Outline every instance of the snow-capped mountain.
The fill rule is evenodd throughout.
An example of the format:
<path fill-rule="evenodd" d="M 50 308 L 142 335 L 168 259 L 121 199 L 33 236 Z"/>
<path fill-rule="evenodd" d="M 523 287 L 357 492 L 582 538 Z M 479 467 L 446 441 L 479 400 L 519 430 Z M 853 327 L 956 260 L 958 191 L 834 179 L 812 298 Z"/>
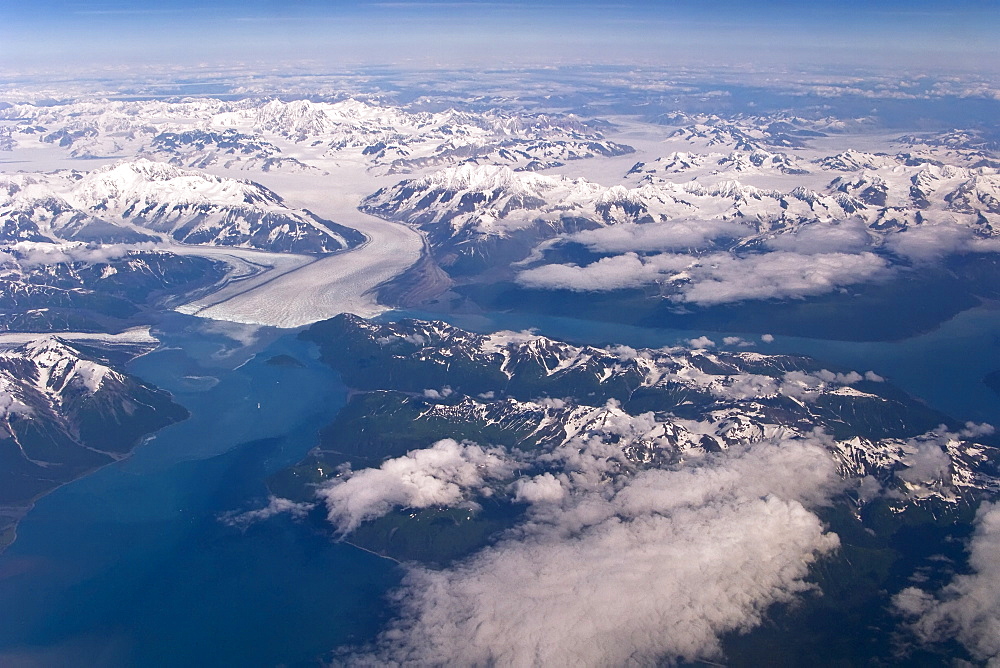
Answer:
<path fill-rule="evenodd" d="M 953 129 L 947 131 L 928 133 L 902 135 L 896 139 L 897 143 L 916 148 L 926 147 L 946 149 L 957 153 L 968 152 L 975 152 L 986 158 L 997 158 L 1000 151 L 1000 142 L 994 134 L 980 129 Z"/>
<path fill-rule="evenodd" d="M 678 139 L 711 147 L 718 146 L 731 147 L 738 151 L 752 152 L 763 149 L 766 145 L 763 133 L 750 131 L 730 123 L 725 123 L 720 120 L 712 125 L 701 123 L 679 128 L 668 135 L 669 139 Z"/>
<path fill-rule="evenodd" d="M 527 332 L 478 335 L 443 323 L 409 320 L 380 324 L 346 315 L 313 326 L 306 335 L 320 345 L 323 359 L 341 372 L 348 385 L 372 393 L 387 434 L 436 432 L 530 450 L 555 448 L 596 438 L 617 444 L 635 466 L 664 466 L 744 444 L 795 434 L 804 437 L 822 428 L 829 436 L 823 441 L 845 477 L 858 480 L 871 476 L 900 504 L 932 498 L 950 504 L 977 492 L 1000 490 L 1000 451 L 975 440 L 991 433 L 990 427 L 962 426 L 897 391 L 872 372 L 831 371 L 807 357 L 679 348 L 651 350 L 617 346 L 604 348 L 574 345 Z M 920 460 L 934 456 L 939 466 L 920 466 Z M 413 438 L 399 436 L 412 448 Z"/>
<path fill-rule="evenodd" d="M 169 395 L 116 370 L 105 361 L 84 352 L 56 336 L 44 336 L 17 348 L 0 352 L 0 455 L 4 464 L 0 472 L 0 507 L 4 510 L 0 524 L 0 549 L 11 542 L 16 521 L 38 497 L 94 469 L 126 456 L 144 435 L 187 417 L 185 409 L 171 401 Z"/>
<path fill-rule="evenodd" d="M 732 222 L 745 228 L 740 245 L 793 232 L 805 226 L 857 221 L 868 227 L 876 240 L 917 225 L 946 226 L 987 238 L 1000 233 L 1000 218 L 997 214 L 1000 178 L 994 169 L 938 166 L 926 162 L 909 166 L 888 158 L 891 168 L 854 170 L 858 164 L 885 164 L 875 156 L 841 154 L 823 167 L 845 171 L 819 190 L 797 185 L 798 172 L 776 154 L 761 163 L 776 172 L 787 188 L 758 187 L 722 174 L 683 181 L 688 170 L 705 170 L 707 165 L 738 162 L 753 166 L 752 154 L 672 154 L 655 162 L 635 164 L 626 177 L 640 179 L 636 187 L 617 185 L 608 187 L 582 179 L 516 172 L 504 167 L 467 165 L 446 169 L 381 190 L 362 200 L 362 211 L 420 227 L 441 256 L 478 254 L 489 244 L 516 247 L 526 256 L 525 245 L 573 231 L 627 223 L 665 223 L 687 220 Z"/>
<path fill-rule="evenodd" d="M 20 243 L 5 250 L 0 265 L 0 331 L 98 331 L 119 329 L 131 319 L 161 304 L 169 295 L 207 288 L 223 278 L 228 270 L 224 263 L 202 257 L 150 250 L 128 250 L 121 247 L 100 247 L 79 243 L 54 244 L 44 243 Z"/>
<path fill-rule="evenodd" d="M 729 153 L 715 153 L 674 152 L 647 162 L 637 162 L 625 175 L 626 181 L 638 184 L 652 184 L 670 180 L 676 175 L 700 171 L 710 174 L 737 173 L 758 173 L 767 174 L 776 172 L 784 174 L 799 175 L 806 174 L 810 171 L 794 155 L 757 149 L 750 151 L 733 151 Z"/>
<path fill-rule="evenodd" d="M 896 590 L 937 574 L 931 570 L 952 538 L 950 528 L 1000 489 L 1000 449 L 989 425 L 959 425 L 905 395 L 871 372 L 832 371 L 804 357 L 683 348 L 645 349 L 572 345 L 527 332 L 475 334 L 438 322 L 405 321 L 378 324 L 344 316 L 312 326 L 306 335 L 354 391 L 347 406 L 321 433 L 318 445 L 299 463 L 269 480 L 272 498 L 267 508 L 246 513 L 247 518 L 265 517 L 283 507 L 304 514 L 335 537 L 429 572 L 455 573 L 503 548 L 488 568 L 491 573 L 523 543 L 537 548 L 539 527 L 556 537 L 520 563 L 512 582 L 523 579 L 523 567 L 550 563 L 540 556 L 582 536 L 601 541 L 602 578 L 625 568 L 624 587 L 691 562 L 699 574 L 708 550 L 734 551 L 736 538 L 757 537 L 765 524 L 748 516 L 748 503 L 738 503 L 732 528 L 675 558 L 677 541 L 658 524 L 649 530 L 669 545 L 670 552 L 654 551 L 651 568 L 639 570 L 636 559 L 622 559 L 623 543 L 593 529 L 595 515 L 632 535 L 651 521 L 632 508 L 648 509 L 655 518 L 682 507 L 679 519 L 693 541 L 713 527 L 711 518 L 737 487 L 747 486 L 753 503 L 777 503 L 789 484 L 801 484 L 823 501 L 816 518 L 835 538 L 832 551 L 810 571 L 810 589 L 821 610 L 836 606 L 840 589 L 853 599 L 865 583 L 875 590 L 871 605 L 884 605 Z M 920 541 L 927 561 L 899 553 L 906 539 Z M 600 499 L 622 500 L 616 512 L 600 512 Z M 772 549 L 761 557 L 770 565 L 780 552 Z M 573 550 L 564 564 L 584 560 Z M 871 563 L 883 564 L 883 573 L 871 573 Z M 647 554 L 649 541 L 630 554 Z"/>
<path fill-rule="evenodd" d="M 839 171 L 850 172 L 866 170 L 891 169 L 899 165 L 898 158 L 882 153 L 873 153 L 849 149 L 835 155 L 822 158 L 818 164 L 825 169 Z"/>
<path fill-rule="evenodd" d="M 439 146 L 432 155 L 420 157 L 399 157 L 389 162 L 387 173 L 408 173 L 431 167 L 438 167 L 457 163 L 481 165 L 504 165 L 520 171 L 537 171 L 563 165 L 568 161 L 598 157 L 609 157 L 628 154 L 635 151 L 629 146 L 593 139 L 529 139 L 513 138 L 486 144 L 447 142 Z M 366 150 L 378 158 L 392 151 L 392 147 L 379 145 Z"/>
<path fill-rule="evenodd" d="M 539 241 L 563 233 L 599 226 L 601 217 L 597 210 L 604 188 L 584 180 L 513 171 L 508 167 L 466 165 L 436 172 L 422 178 L 404 181 L 392 187 L 382 189 L 362 200 L 360 209 L 371 214 L 417 226 L 423 231 L 439 259 L 446 264 L 473 259 L 478 269 L 479 260 L 502 264 L 521 259 Z"/>
<path fill-rule="evenodd" d="M 200 171 L 182 169 L 168 164 L 140 159 L 116 163 L 87 173 L 19 174 L 0 177 L 0 217 L 7 242 L 63 239 L 108 242 L 132 242 L 157 240 L 149 231 L 181 243 L 244 247 L 281 252 L 325 253 L 349 248 L 365 240 L 359 232 L 316 217 L 311 211 L 288 208 L 276 193 L 256 183 L 209 175 Z"/>
<path fill-rule="evenodd" d="M 721 146 L 745 152 L 752 152 L 769 148 L 781 148 L 790 149 L 806 147 L 810 140 L 843 131 L 847 126 L 842 120 L 829 118 L 814 120 L 782 115 L 772 116 L 724 118 L 714 115 L 691 115 L 679 113 L 657 119 L 665 125 L 680 126 L 668 135 L 668 139 L 683 141 L 705 147 Z"/>
<path fill-rule="evenodd" d="M 194 129 L 175 132 L 165 131 L 153 137 L 144 153 L 156 159 L 165 160 L 171 164 L 186 167 L 202 169 L 215 165 L 228 169 L 242 169 L 268 172 L 276 170 L 289 171 L 306 171 L 321 172 L 318 168 L 309 166 L 294 158 L 281 155 L 281 149 L 258 136 L 242 133 L 230 128 L 222 131 Z"/>
<path fill-rule="evenodd" d="M 0 121 L 8 121 L 11 148 L 39 143 L 59 147 L 75 158 L 144 156 L 188 167 L 222 166 L 229 169 L 290 170 L 317 170 L 309 161 L 346 155 L 354 156 L 380 171 L 395 173 L 432 166 L 455 164 L 468 160 L 497 161 L 523 169 L 538 169 L 577 159 L 631 152 L 632 148 L 606 140 L 598 127 L 573 117 L 491 111 L 476 113 L 448 110 L 437 112 L 411 111 L 399 106 L 355 99 L 327 102 L 303 100 L 249 99 L 230 102 L 213 99 L 188 99 L 180 101 L 86 102 L 52 106 L 14 105 L 0 111 Z"/>
<path fill-rule="evenodd" d="M 723 169 L 738 172 L 752 171 L 756 169 L 763 170 L 775 170 L 784 174 L 797 175 L 809 173 L 807 169 L 800 165 L 798 160 L 793 156 L 783 153 L 766 151 L 757 149 L 748 153 L 734 152 L 720 159 L 718 163 Z"/>
<path fill-rule="evenodd" d="M 473 228 L 477 233 L 503 235 L 506 230 L 512 230 L 531 225 L 534 218 L 543 217 L 546 210 L 565 202 L 587 204 L 594 203 L 604 189 L 590 182 L 537 174 L 516 172 L 505 166 L 478 166 L 469 164 L 439 171 L 421 178 L 403 181 L 393 187 L 381 189 L 361 202 L 362 211 L 423 226 L 448 224 L 456 231 Z M 547 216 L 558 221 L 560 214 Z"/>

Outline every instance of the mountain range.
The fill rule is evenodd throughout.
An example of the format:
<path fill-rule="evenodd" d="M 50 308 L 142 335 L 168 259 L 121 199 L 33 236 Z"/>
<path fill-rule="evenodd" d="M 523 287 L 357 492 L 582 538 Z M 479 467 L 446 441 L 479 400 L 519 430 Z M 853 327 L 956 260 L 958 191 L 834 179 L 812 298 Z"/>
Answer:
<path fill-rule="evenodd" d="M 69 240 L 104 243 L 136 243 L 169 240 L 187 244 L 256 248 L 275 252 L 326 253 L 347 249 L 362 243 L 365 237 L 356 231 L 319 218 L 307 210 L 288 208 L 276 193 L 256 183 L 215 176 L 144 159 L 120 162 L 88 172 L 65 171 L 46 174 L 12 174 L 0 179 L 0 242 Z"/>

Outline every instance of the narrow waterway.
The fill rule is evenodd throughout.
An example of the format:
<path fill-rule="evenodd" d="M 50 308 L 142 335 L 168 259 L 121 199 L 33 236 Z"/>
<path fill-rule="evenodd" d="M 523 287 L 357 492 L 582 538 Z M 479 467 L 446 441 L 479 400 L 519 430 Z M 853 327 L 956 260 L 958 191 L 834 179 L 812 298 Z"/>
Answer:
<path fill-rule="evenodd" d="M 212 330 L 212 322 L 176 315 L 167 329 L 158 332 L 166 347 L 133 361 L 130 371 L 171 391 L 192 413 L 191 419 L 165 429 L 135 451 L 134 456 L 66 486 L 43 498 L 21 523 L 17 540 L 0 559 L 0 666 L 169 666 L 192 665 L 268 666 L 309 662 L 337 645 L 363 641 L 373 636 L 383 619 L 382 594 L 399 580 L 399 571 L 393 563 L 332 540 L 331 535 L 281 515 L 242 529 L 221 522 L 222 515 L 266 506 L 266 477 L 300 460 L 316 442 L 318 428 L 329 422 L 343 403 L 346 391 L 335 372 L 312 358 L 312 348 L 289 334 L 272 341 L 246 362 L 261 342 L 246 348 Z M 295 359 L 303 366 L 267 364 L 278 353 Z"/>

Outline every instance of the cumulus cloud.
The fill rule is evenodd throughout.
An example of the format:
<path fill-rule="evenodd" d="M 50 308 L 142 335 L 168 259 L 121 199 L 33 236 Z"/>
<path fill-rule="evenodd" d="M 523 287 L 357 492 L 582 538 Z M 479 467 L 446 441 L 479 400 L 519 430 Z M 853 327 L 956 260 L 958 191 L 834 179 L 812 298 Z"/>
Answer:
<path fill-rule="evenodd" d="M 445 398 L 451 395 L 454 392 L 450 386 L 444 386 L 441 390 L 431 389 L 425 389 L 423 392 L 423 397 L 431 399 L 438 399 Z"/>
<path fill-rule="evenodd" d="M 63 263 L 81 262 L 95 264 L 108 263 L 118 259 L 133 251 L 156 249 L 155 245 L 150 243 L 123 245 L 116 244 L 92 245 L 76 242 L 59 243 L 59 244 L 36 242 L 20 242 L 10 247 L 12 254 L 20 265 L 25 268 Z"/>
<path fill-rule="evenodd" d="M 204 332 L 221 335 L 245 347 L 251 346 L 257 342 L 261 335 L 262 325 L 242 323 L 220 320 L 208 320 L 199 325 Z M 236 352 L 239 348 L 221 350 L 214 355 L 218 357 L 224 357 Z"/>
<path fill-rule="evenodd" d="M 821 445 L 805 438 L 763 442 L 694 460 L 673 470 L 622 471 L 619 446 L 593 440 L 573 442 L 537 460 L 559 469 L 517 480 L 511 487 L 517 499 L 530 504 L 527 522 L 471 557 L 442 570 L 412 566 L 395 599 L 401 614 L 364 656 L 351 656 L 351 661 L 424 665 L 605 665 L 652 664 L 662 660 L 719 658 L 719 635 L 756 626 L 771 604 L 792 600 L 810 587 L 804 582 L 811 563 L 838 546 L 838 538 L 826 531 L 812 509 L 828 500 L 840 485 L 832 458 Z"/>
<path fill-rule="evenodd" d="M 910 441 L 915 449 L 904 458 L 903 462 L 908 468 L 897 473 L 899 478 L 912 484 L 917 484 L 929 481 L 945 481 L 950 480 L 951 458 L 942 446 L 936 439 L 920 441 Z"/>
<path fill-rule="evenodd" d="M 841 286 L 851 285 L 880 277 L 887 269 L 887 262 L 872 253 L 851 254 L 831 253 L 805 256 L 797 253 L 775 251 L 768 254 L 739 257 L 726 254 L 716 254 L 705 258 L 689 270 L 691 282 L 682 286 L 676 300 L 703 305 L 721 304 L 746 300 L 796 298 L 828 293 Z"/>
<path fill-rule="evenodd" d="M 967 421 L 963 429 L 957 434 L 962 438 L 975 438 L 987 435 L 992 435 L 996 431 L 993 425 L 986 423 L 976 423 L 971 421 Z"/>
<path fill-rule="evenodd" d="M 702 336 L 700 337 L 694 338 L 687 341 L 688 345 L 693 348 L 698 349 L 706 348 L 710 348 L 715 346 L 715 342 L 711 339 L 706 336 Z"/>
<path fill-rule="evenodd" d="M 804 401 L 812 401 L 830 385 L 850 385 L 862 380 L 862 376 L 856 372 L 836 373 L 823 369 L 814 373 L 809 373 L 795 370 L 787 372 L 782 377 L 779 389 L 780 394 Z"/>
<path fill-rule="evenodd" d="M 314 504 L 308 503 L 297 503 L 285 498 L 270 496 L 268 505 L 262 508 L 240 513 L 225 513 L 218 518 L 225 524 L 244 529 L 252 524 L 266 520 L 281 514 L 287 514 L 296 519 L 300 519 L 304 517 L 314 508 Z"/>
<path fill-rule="evenodd" d="M 737 374 L 727 378 L 724 384 L 714 383 L 707 388 L 717 396 L 730 399 L 740 400 L 755 397 L 768 397 L 777 395 L 781 391 L 782 385 L 779 380 L 768 376 L 753 374 Z"/>
<path fill-rule="evenodd" d="M 13 414 L 24 416 L 30 416 L 32 413 L 31 408 L 20 400 L 16 395 L 8 391 L 6 386 L 7 382 L 0 377 L 0 418 L 5 418 Z"/>
<path fill-rule="evenodd" d="M 817 223 L 805 226 L 791 233 L 780 235 L 768 241 L 767 246 L 772 249 L 803 254 L 848 253 L 854 254 L 862 252 L 870 246 L 870 236 L 862 221 L 846 221 L 838 224 Z"/>
<path fill-rule="evenodd" d="M 1000 664 L 1000 589 L 997 585 L 1000 580 L 1000 504 L 983 503 L 977 515 L 975 533 L 969 545 L 969 564 L 972 570 L 970 574 L 958 575 L 936 595 L 915 587 L 904 589 L 893 599 L 897 609 L 911 619 L 910 627 L 923 642 L 936 642 L 954 638 L 965 646 L 975 659 L 987 662 L 991 666 Z"/>
<path fill-rule="evenodd" d="M 551 473 L 547 472 L 538 476 L 526 479 L 520 479 L 514 483 L 514 498 L 515 502 L 535 503 L 560 501 L 564 498 L 567 492 L 561 480 Z"/>
<path fill-rule="evenodd" d="M 565 289 L 584 292 L 593 292 L 635 288 L 654 283 L 686 268 L 692 263 L 688 256 L 664 254 L 643 258 L 634 253 L 620 255 L 604 258 L 585 266 L 552 264 L 522 271 L 516 281 L 527 287 L 547 289 Z"/>
<path fill-rule="evenodd" d="M 415 345 L 422 346 L 426 345 L 427 342 L 424 336 L 417 333 L 413 333 L 404 335 L 392 337 L 390 336 L 380 337 L 375 340 L 380 345 L 386 345 L 392 343 L 397 340 L 401 340 Z"/>
<path fill-rule="evenodd" d="M 609 348 L 609 351 L 616 355 L 620 361 L 628 361 L 633 360 L 640 356 L 640 352 L 631 346 L 623 345 L 617 345 Z"/>
<path fill-rule="evenodd" d="M 761 340 L 765 343 L 770 343 L 774 342 L 775 338 L 772 334 L 766 333 L 761 335 Z"/>
<path fill-rule="evenodd" d="M 318 490 L 316 495 L 327 505 L 329 521 L 343 534 L 351 532 L 363 522 L 384 515 L 395 507 L 422 508 L 436 506 L 453 506 L 467 500 L 472 491 L 480 489 L 490 480 L 511 477 L 514 463 L 500 448 L 485 448 L 472 444 L 461 444 L 451 439 L 444 439 L 425 449 L 412 451 L 405 456 L 385 461 L 380 467 L 346 472 Z"/>
<path fill-rule="evenodd" d="M 722 375 L 704 372 L 694 365 L 665 376 L 674 378 L 686 385 L 692 385 L 708 391 L 720 398 L 739 400 L 750 399 L 756 397 L 773 397 L 779 394 L 803 401 L 812 401 L 825 392 L 836 390 L 843 386 L 851 385 L 861 381 L 864 377 L 856 372 L 837 373 L 824 369 L 813 372 L 807 372 L 792 370 L 776 376 L 748 373 L 737 373 Z M 707 340 L 694 339 L 689 342 L 694 348 L 705 348 Z"/>
<path fill-rule="evenodd" d="M 704 248 L 713 240 L 722 238 L 737 239 L 745 236 L 753 230 L 744 225 L 730 221 L 710 220 L 682 220 L 665 222 L 640 224 L 626 223 L 592 230 L 588 230 L 569 235 L 565 239 L 585 245 L 592 251 L 604 253 L 651 252 Z"/>
<path fill-rule="evenodd" d="M 885 274 L 888 269 L 886 261 L 872 253 L 830 253 L 807 255 L 784 251 L 776 251 L 764 254 L 738 256 L 727 253 L 716 253 L 704 256 L 662 254 L 644 257 L 631 253 L 605 258 L 585 266 L 567 265 L 547 265 L 523 271 L 516 277 L 519 283 L 527 287 L 545 289 L 565 289 L 584 292 L 594 292 L 638 287 L 655 283 L 671 283 L 677 291 L 671 297 L 674 301 L 707 305 L 728 303 L 746 300 L 795 298 L 823 294 L 844 286 L 875 279 Z"/>
<path fill-rule="evenodd" d="M 950 254 L 968 252 L 1000 252 L 1000 238 L 978 239 L 971 228 L 959 225 L 943 224 L 928 224 L 911 227 L 886 238 L 886 247 L 896 254 L 918 263 L 934 262 Z"/>
<path fill-rule="evenodd" d="M 965 449 L 963 443 L 967 440 L 994 433 L 993 425 L 967 422 L 964 428 L 954 432 L 948 431 L 944 424 L 936 429 L 904 441 L 900 451 L 902 455 L 901 462 L 906 467 L 895 472 L 896 477 L 906 484 L 906 492 L 909 497 L 920 498 L 938 494 L 949 495 L 952 488 L 970 482 L 953 465 L 956 455 Z"/>
<path fill-rule="evenodd" d="M 559 398 L 544 397 L 537 400 L 537 403 L 543 407 L 553 409 L 561 409 L 568 405 L 567 400 Z"/>
<path fill-rule="evenodd" d="M 487 352 L 499 352 L 506 348 L 509 344 L 522 344 L 537 340 L 542 337 L 534 330 L 525 330 L 518 332 L 508 330 L 504 330 L 486 336 L 483 341 L 482 349 Z"/>
<path fill-rule="evenodd" d="M 723 344 L 727 346 L 734 346 L 745 347 L 752 346 L 753 343 L 745 340 L 740 337 L 736 336 L 728 336 L 723 338 Z"/>
<path fill-rule="evenodd" d="M 845 373 L 836 373 L 826 369 L 822 369 L 813 374 L 824 382 L 831 383 L 845 384 L 850 385 L 861 381 L 863 377 L 858 372 L 852 371 Z"/>

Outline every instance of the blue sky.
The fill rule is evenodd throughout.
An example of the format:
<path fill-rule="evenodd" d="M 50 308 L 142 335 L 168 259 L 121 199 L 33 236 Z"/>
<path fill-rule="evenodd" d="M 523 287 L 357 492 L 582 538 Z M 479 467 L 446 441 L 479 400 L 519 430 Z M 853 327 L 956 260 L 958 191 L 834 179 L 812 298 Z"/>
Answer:
<path fill-rule="evenodd" d="M 684 2 L 633 0 L 628 2 L 548 0 L 512 2 L 492 0 L 348 0 L 218 0 L 128 1 L 40 0 L 33 2 L 2 0 L 5 19 L 0 28 L 0 55 L 6 68 L 52 68 L 106 64 L 159 64 L 188 65 L 242 61 L 273 63 L 307 59 L 333 66 L 390 64 L 435 65 L 524 65 L 579 63 L 790 65 L 836 64 L 1000 70 L 996 36 L 1000 30 L 1000 0 L 938 2 L 893 0 L 874 7 L 868 2 Z"/>

